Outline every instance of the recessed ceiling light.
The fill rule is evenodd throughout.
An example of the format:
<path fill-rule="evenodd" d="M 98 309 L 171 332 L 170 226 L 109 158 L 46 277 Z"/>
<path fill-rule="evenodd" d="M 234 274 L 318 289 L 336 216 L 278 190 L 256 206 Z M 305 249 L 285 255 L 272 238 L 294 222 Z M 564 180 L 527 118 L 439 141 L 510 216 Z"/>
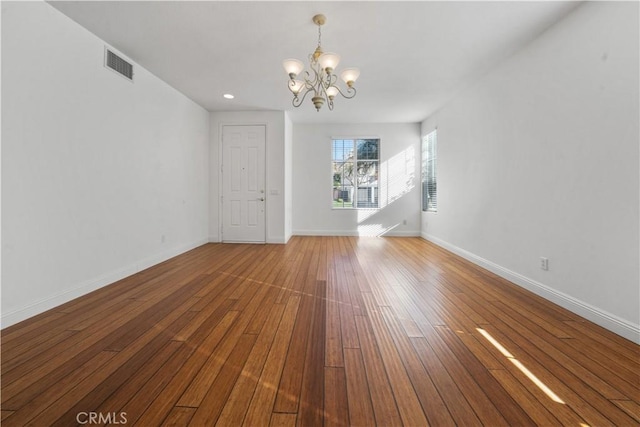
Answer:
<path fill-rule="evenodd" d="M 223 97 L 227 99 L 234 99 L 234 95 L 230 94 L 224 94 Z"/>

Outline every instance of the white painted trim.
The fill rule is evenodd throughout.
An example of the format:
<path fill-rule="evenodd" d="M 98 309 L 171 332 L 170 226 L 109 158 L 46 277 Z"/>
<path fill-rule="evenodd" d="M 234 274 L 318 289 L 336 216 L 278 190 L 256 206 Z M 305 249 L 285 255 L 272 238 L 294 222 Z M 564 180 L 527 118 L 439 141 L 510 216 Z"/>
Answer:
<path fill-rule="evenodd" d="M 207 243 L 207 239 L 200 239 L 194 242 L 173 248 L 153 256 L 141 259 L 136 262 L 124 267 L 83 282 L 78 284 L 74 288 L 65 290 L 53 296 L 41 299 L 24 307 L 15 310 L 8 313 L 2 313 L 1 320 L 1 327 L 4 328 L 39 314 L 94 291 L 164 261 Z"/>
<path fill-rule="evenodd" d="M 421 232 L 421 237 L 458 255 L 477 265 L 482 267 L 556 304 L 605 328 L 640 345 L 640 325 L 635 324 L 550 287 L 492 262 L 429 234 Z"/>
<path fill-rule="evenodd" d="M 386 236 L 395 237 L 420 237 L 420 231 L 404 231 L 390 230 L 387 232 L 375 235 L 355 230 L 331 230 L 327 231 L 323 230 L 294 230 L 292 235 L 299 236 L 343 236 L 382 237 Z"/>

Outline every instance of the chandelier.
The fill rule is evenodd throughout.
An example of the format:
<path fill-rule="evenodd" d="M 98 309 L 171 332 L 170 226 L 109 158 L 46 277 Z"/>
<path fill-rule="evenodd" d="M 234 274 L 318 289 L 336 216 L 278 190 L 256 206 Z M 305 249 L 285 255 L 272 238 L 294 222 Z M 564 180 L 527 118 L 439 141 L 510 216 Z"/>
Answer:
<path fill-rule="evenodd" d="M 314 52 L 309 55 L 309 70 L 304 71 L 303 81 L 295 78 L 304 70 L 304 64 L 296 59 L 287 59 L 283 61 L 283 65 L 289 76 L 288 88 L 293 94 L 292 105 L 299 108 L 308 93 L 313 92 L 312 102 L 318 112 L 325 102 L 330 110 L 333 110 L 334 98 L 339 94 L 348 100 L 356 95 L 356 90 L 353 86 L 359 76 L 360 72 L 357 68 L 347 68 L 342 71 L 341 78 L 347 85 L 345 93 L 337 85 L 338 79 L 334 71 L 340 60 L 340 56 L 330 52 L 323 52 L 321 45 L 321 26 L 325 24 L 326 17 L 320 14 L 314 16 L 312 20 L 318 27 L 318 45 Z"/>

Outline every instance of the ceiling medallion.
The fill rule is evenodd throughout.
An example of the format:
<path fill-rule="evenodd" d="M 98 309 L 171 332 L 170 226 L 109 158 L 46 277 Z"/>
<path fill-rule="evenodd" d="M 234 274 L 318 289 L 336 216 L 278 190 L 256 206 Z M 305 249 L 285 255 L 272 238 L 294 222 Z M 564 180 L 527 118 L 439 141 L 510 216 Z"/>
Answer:
<path fill-rule="evenodd" d="M 340 60 L 340 56 L 330 52 L 323 52 L 321 45 L 321 27 L 326 23 L 326 17 L 320 14 L 313 17 L 313 21 L 318 27 L 318 44 L 314 52 L 309 55 L 309 70 L 304 70 L 304 64 L 296 59 L 288 59 L 282 62 L 289 77 L 288 88 L 293 94 L 292 105 L 299 108 L 308 93 L 313 92 L 312 102 L 318 112 L 326 102 L 329 110 L 333 110 L 334 98 L 339 94 L 348 100 L 356 95 L 356 90 L 353 86 L 359 76 L 360 72 L 357 68 L 347 68 L 342 71 L 341 76 L 347 87 L 344 93 L 337 85 L 338 78 L 334 72 Z M 303 80 L 296 79 L 304 71 Z"/>

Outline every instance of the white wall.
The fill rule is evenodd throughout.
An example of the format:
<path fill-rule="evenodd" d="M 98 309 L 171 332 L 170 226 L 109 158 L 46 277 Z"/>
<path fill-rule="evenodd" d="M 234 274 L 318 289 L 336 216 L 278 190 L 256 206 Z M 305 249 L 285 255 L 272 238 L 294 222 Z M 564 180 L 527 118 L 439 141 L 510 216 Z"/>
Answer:
<path fill-rule="evenodd" d="M 295 124 L 293 131 L 293 234 L 300 235 L 420 235 L 420 124 L 409 124 Z M 380 187 L 379 196 L 381 208 L 377 210 L 332 209 L 331 139 L 345 137 L 379 137 L 381 162 L 379 176 Z"/>
<path fill-rule="evenodd" d="M 640 322 L 639 231 L 639 46 L 638 3 L 597 3 L 587 2 L 527 47 L 511 58 L 422 124 L 423 135 L 438 126 L 438 213 L 423 213 L 423 235 L 576 312 L 634 341 L 639 342 L 638 326 Z M 549 271 L 542 271 L 539 267 L 540 256 L 549 257 Z"/>
<path fill-rule="evenodd" d="M 285 238 L 284 241 L 286 242 L 291 238 L 293 231 L 293 220 L 292 216 L 293 208 L 293 172 L 292 168 L 293 164 L 292 160 L 293 150 L 293 124 L 288 114 L 285 111 L 285 131 L 284 164 L 284 186 L 285 222 L 284 227 Z"/>
<path fill-rule="evenodd" d="M 246 112 L 219 112 L 211 113 L 210 128 L 211 141 L 210 150 L 210 194 L 209 225 L 209 242 L 220 242 L 221 219 L 220 208 L 220 171 L 222 126 L 227 125 L 266 125 L 266 145 L 265 149 L 266 167 L 266 243 L 284 243 L 288 240 L 286 229 L 285 177 L 286 169 L 286 137 L 288 116 L 283 111 L 248 111 Z"/>
<path fill-rule="evenodd" d="M 2 2 L 2 323 L 7 326 L 121 278 L 207 241 L 209 113 L 139 66 L 135 66 L 135 82 L 130 82 L 103 67 L 104 42 L 44 2 Z"/>

